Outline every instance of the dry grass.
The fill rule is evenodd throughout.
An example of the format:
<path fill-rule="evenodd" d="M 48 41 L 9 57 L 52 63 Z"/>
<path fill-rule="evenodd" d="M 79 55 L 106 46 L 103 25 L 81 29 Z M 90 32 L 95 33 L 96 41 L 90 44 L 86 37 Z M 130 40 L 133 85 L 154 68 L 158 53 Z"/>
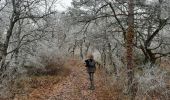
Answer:
<path fill-rule="evenodd" d="M 59 56 L 56 56 L 58 55 L 52 57 L 44 54 L 44 55 L 41 56 L 41 58 L 39 58 L 39 64 L 40 62 L 43 66 L 44 67 L 40 66 L 42 67 L 27 67 L 28 69 L 28 75 L 32 76 L 31 75 L 39 76 L 46 75 L 44 76 L 48 75 L 52 75 L 50 76 L 55 75 L 59 75 L 65 73 L 67 73 L 68 69 L 67 64 L 65 63 L 69 62 L 63 58 Z"/>
<path fill-rule="evenodd" d="M 169 69 L 170 67 L 167 63 L 161 63 L 161 66 L 162 68 L 162 64 L 165 67 L 166 65 L 166 68 L 164 68 L 163 69 L 166 69 L 167 73 L 165 75 L 160 67 L 152 73 L 151 71 L 151 76 L 154 79 L 149 80 L 149 76 L 146 76 L 146 80 L 142 80 L 145 82 L 148 80 L 149 82 L 149 85 L 148 83 L 146 84 L 140 83 L 140 85 L 137 78 L 137 80 L 135 79 L 136 84 L 135 88 L 136 94 L 135 100 L 151 100 L 149 99 L 156 100 L 169 100 L 170 96 L 169 86 L 170 86 L 170 81 L 167 79 L 170 79 L 170 75 L 168 75 L 168 73 L 170 73 Z M 100 78 L 101 78 L 99 83 L 97 83 L 101 85 L 99 86 L 102 87 L 100 91 L 102 91 L 101 93 L 97 93 L 97 100 L 106 100 L 107 97 L 107 100 L 130 100 L 131 97 L 123 91 L 126 91 L 126 77 L 127 79 L 126 71 L 125 69 L 121 69 L 118 74 L 119 74 L 117 80 L 112 74 L 111 76 L 104 72 L 105 69 L 101 69 L 96 73 L 99 74 L 100 74 Z M 148 74 L 143 71 L 147 69 L 142 69 L 144 70 L 138 69 L 140 70 L 135 70 L 135 76 L 137 73 L 141 75 L 147 75 L 145 74 Z M 143 85 L 146 87 L 149 86 L 151 87 L 145 88 L 146 92 L 139 89 L 144 88 Z M 162 82 L 165 82 L 165 85 L 163 85 L 164 83 Z M 166 85 L 168 87 L 163 87 Z M 153 90 L 152 87 L 155 87 Z M 141 77 L 143 76 L 139 76 Z M 168 91 L 169 93 L 167 93 Z M 152 69 L 151 70 L 152 72 Z"/>
<path fill-rule="evenodd" d="M 41 92 L 40 95 L 45 95 L 46 92 L 44 91 L 48 90 L 53 89 L 54 84 L 58 84 L 60 82 L 68 76 L 70 72 L 70 68 L 74 67 L 78 67 L 78 69 L 82 69 L 82 66 L 84 69 L 84 63 L 82 60 L 69 58 L 68 60 L 62 61 L 62 59 L 58 59 L 61 61 L 54 62 L 54 61 L 48 64 L 47 65 L 44 69 L 38 70 L 40 69 L 35 69 L 40 71 L 41 72 L 33 71 L 33 73 L 37 73 L 39 74 L 35 74 L 29 75 L 29 77 L 15 81 L 12 87 L 11 88 L 11 92 L 13 92 L 13 97 L 18 98 L 20 98 L 20 100 L 25 100 L 22 98 L 27 98 L 30 96 L 27 94 L 32 94 L 36 93 L 35 90 L 36 90 L 39 92 Z M 95 90 L 94 94 L 96 95 L 96 99 L 99 100 L 130 100 L 130 96 L 125 94 L 124 93 L 126 77 L 126 73 L 125 69 L 121 69 L 119 72 L 118 78 L 117 78 L 113 75 L 108 75 L 103 67 L 100 66 L 99 68 L 97 65 L 97 70 L 95 74 L 96 78 L 96 84 L 95 82 L 97 88 Z M 154 89 L 146 93 L 148 94 L 142 93 L 141 92 L 143 91 L 139 90 L 136 92 L 138 92 L 136 96 L 135 100 L 146 100 L 150 99 L 154 100 L 155 99 L 162 98 L 165 100 L 167 99 L 163 97 L 162 96 L 161 92 L 158 91 L 160 90 L 154 90 Z M 170 84 L 169 79 L 166 83 L 166 84 Z M 58 64 L 57 62 L 61 62 L 63 64 Z M 137 88 L 141 88 L 138 84 Z M 139 71 L 138 71 L 135 70 L 137 74 Z M 140 70 L 140 74 L 141 73 L 143 73 L 143 71 L 141 72 Z M 55 72 L 51 72 L 54 70 L 55 70 Z M 82 73 L 78 73 L 76 74 L 80 74 Z M 169 95 L 168 93 L 167 96 Z M 27 100 L 29 99 L 24 99 Z"/>
<path fill-rule="evenodd" d="M 22 100 L 22 98 L 27 98 L 29 94 L 37 89 L 44 90 L 51 88 L 56 84 L 65 78 L 70 74 L 70 68 L 67 66 L 69 65 L 68 61 L 64 61 L 64 59 L 60 58 L 59 58 L 47 62 L 46 66 L 41 68 L 30 67 L 28 70 L 27 76 L 23 78 L 23 76 L 21 79 L 17 79 L 12 82 L 11 81 L 12 85 L 11 84 L 10 89 L 12 96 L 9 97 L 11 98 L 18 98 Z"/>

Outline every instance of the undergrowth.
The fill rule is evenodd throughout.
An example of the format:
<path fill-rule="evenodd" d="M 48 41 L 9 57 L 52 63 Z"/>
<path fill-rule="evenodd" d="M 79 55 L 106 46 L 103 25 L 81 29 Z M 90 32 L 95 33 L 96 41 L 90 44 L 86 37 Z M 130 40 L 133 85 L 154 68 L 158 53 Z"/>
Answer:
<path fill-rule="evenodd" d="M 57 57 L 54 59 L 48 59 L 47 55 L 46 57 L 42 57 L 41 60 L 45 66 L 43 67 L 34 67 L 26 66 L 27 71 L 26 75 L 27 73 L 26 77 L 22 77 L 12 81 L 11 83 L 12 83 L 10 87 L 11 94 L 12 94 L 11 98 L 19 98 L 28 97 L 28 93 L 29 95 L 33 90 L 41 88 L 44 88 L 44 91 L 48 86 L 48 88 L 51 87 L 51 89 L 53 85 L 56 84 L 62 80 L 69 75 L 70 71 L 70 68 L 68 66 L 68 61 L 65 61 L 63 58 Z"/>

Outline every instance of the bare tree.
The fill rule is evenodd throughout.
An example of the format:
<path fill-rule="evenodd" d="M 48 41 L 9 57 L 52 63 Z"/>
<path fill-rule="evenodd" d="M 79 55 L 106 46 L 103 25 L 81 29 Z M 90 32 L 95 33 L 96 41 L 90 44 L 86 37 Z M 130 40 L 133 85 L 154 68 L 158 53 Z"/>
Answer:
<path fill-rule="evenodd" d="M 5 63 L 6 57 L 8 54 L 8 49 L 11 37 L 13 34 L 13 30 L 16 24 L 17 23 L 21 20 L 28 19 L 33 20 L 35 23 L 37 19 L 43 18 L 55 12 L 49 10 L 48 12 L 43 13 L 43 12 L 40 14 L 39 15 L 35 14 L 34 10 L 36 9 L 33 9 L 39 6 L 37 4 L 41 2 L 46 2 L 44 1 L 38 1 L 40 0 L 34 1 L 24 1 L 16 0 L 12 0 L 8 2 L 10 3 L 8 4 L 11 4 L 11 14 L 9 24 L 9 26 L 7 30 L 6 36 L 2 49 L 2 53 L 1 57 L 2 55 L 1 66 L 1 72 L 5 71 L 6 69 Z M 18 49 L 14 50 L 15 51 Z"/>

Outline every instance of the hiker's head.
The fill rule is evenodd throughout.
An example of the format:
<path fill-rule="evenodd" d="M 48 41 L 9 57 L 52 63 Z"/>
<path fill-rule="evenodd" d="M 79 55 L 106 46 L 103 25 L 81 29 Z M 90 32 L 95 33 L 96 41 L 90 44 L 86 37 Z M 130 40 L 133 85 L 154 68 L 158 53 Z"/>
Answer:
<path fill-rule="evenodd" d="M 93 55 L 90 53 L 87 55 L 88 60 L 89 59 L 94 59 Z"/>

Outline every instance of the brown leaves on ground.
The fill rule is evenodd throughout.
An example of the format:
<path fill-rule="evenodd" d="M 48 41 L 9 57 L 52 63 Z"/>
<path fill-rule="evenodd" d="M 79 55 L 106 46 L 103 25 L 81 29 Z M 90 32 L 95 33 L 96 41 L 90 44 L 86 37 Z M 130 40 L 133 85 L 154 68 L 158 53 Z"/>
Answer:
<path fill-rule="evenodd" d="M 38 83 L 39 85 L 42 84 L 42 86 L 40 86 L 37 88 L 35 88 L 36 86 L 34 88 L 27 96 L 23 96 L 22 98 L 16 95 L 15 100 L 116 100 L 119 98 L 117 94 L 118 94 L 119 90 L 115 90 L 111 85 L 105 83 L 108 83 L 109 79 L 105 76 L 103 71 L 99 70 L 95 73 L 95 90 L 88 90 L 89 84 L 88 74 L 86 73 L 86 69 L 80 61 L 76 60 L 70 60 L 69 63 L 71 72 L 70 73 L 67 77 L 60 77 L 63 79 L 57 79 L 56 78 L 57 82 L 51 82 L 43 80 L 46 83 Z M 37 81 L 34 79 L 35 82 L 34 82 L 30 84 L 35 84 L 41 81 Z M 46 79 L 53 80 L 49 78 L 51 77 L 47 78 L 44 79 Z M 55 81 L 55 78 L 54 79 Z M 59 80 L 59 83 L 58 81 Z"/>
<path fill-rule="evenodd" d="M 89 81 L 85 66 L 84 67 L 82 63 L 74 63 L 76 62 L 81 62 L 79 61 L 70 61 L 75 64 L 73 64 L 71 67 L 71 74 L 62 82 L 54 87 L 55 88 L 54 95 L 53 95 L 47 100 L 117 100 L 118 97 L 116 97 L 117 93 L 114 93 L 113 88 L 115 87 L 109 87 L 112 85 L 105 84 L 107 80 L 106 81 L 107 77 L 104 75 L 104 72 L 100 70 L 97 70 L 96 74 L 95 72 L 95 90 L 90 90 L 88 89 L 89 85 Z"/>

